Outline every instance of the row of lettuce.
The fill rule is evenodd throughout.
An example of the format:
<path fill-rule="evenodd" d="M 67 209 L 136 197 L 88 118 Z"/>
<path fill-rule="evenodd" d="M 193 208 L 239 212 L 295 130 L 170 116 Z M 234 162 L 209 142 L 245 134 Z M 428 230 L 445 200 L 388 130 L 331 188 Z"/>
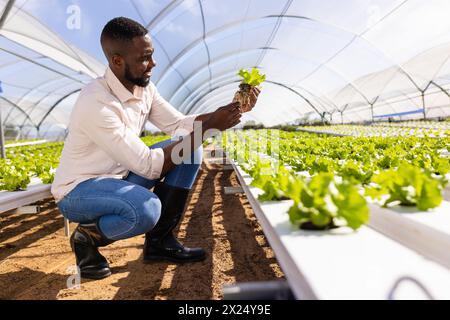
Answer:
<path fill-rule="evenodd" d="M 6 149 L 6 159 L 0 159 L 0 190 L 14 191 L 25 190 L 30 183 L 33 177 L 37 177 L 45 184 L 49 184 L 53 182 L 55 171 L 59 164 L 60 158 L 64 143 L 62 142 L 57 142 L 53 143 L 49 143 L 9 148 Z M 168 139 L 168 136 L 148 136 L 141 139 L 149 146 L 160 141 Z"/>
<path fill-rule="evenodd" d="M 411 136 L 439 138 L 450 137 L 450 129 L 442 128 L 406 127 L 408 126 L 388 126 L 376 124 L 367 126 L 359 125 L 338 125 L 316 126 L 300 126 L 299 129 L 302 129 L 317 132 L 330 133 L 342 135 L 361 136 L 371 137 L 374 136 Z"/>
<path fill-rule="evenodd" d="M 398 205 L 407 206 L 415 206 L 418 210 L 425 211 L 439 206 L 443 200 L 443 190 L 447 184 L 446 176 L 450 170 L 450 159 L 444 155 L 450 151 L 450 138 L 435 139 L 414 137 L 336 137 L 298 132 L 286 132 L 274 130 L 250 130 L 224 133 L 220 142 L 232 159 L 240 165 L 252 178 L 252 185 L 261 189 L 264 193 L 259 196 L 259 201 L 275 201 L 293 199 L 293 204 L 288 211 L 291 222 L 302 227 L 322 229 L 345 225 L 355 229 L 368 222 L 369 218 L 368 201 L 385 207 Z"/>

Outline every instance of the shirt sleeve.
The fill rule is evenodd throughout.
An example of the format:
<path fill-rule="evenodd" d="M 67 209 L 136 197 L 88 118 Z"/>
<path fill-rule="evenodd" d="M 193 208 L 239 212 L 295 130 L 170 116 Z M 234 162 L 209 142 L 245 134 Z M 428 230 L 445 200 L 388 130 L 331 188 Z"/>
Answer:
<path fill-rule="evenodd" d="M 195 120 L 198 115 L 197 114 L 191 115 L 184 115 L 176 109 L 160 95 L 155 86 L 151 83 L 152 87 L 153 97 L 152 99 L 150 113 L 148 119 L 153 124 L 159 129 L 163 132 L 172 136 L 181 135 L 187 135 L 193 131 L 194 123 Z"/>
<path fill-rule="evenodd" d="M 83 121 L 80 121 L 80 125 L 83 132 L 97 145 L 113 159 L 127 169 L 135 173 L 150 179 L 156 179 L 160 177 L 164 162 L 164 154 L 162 148 L 151 149 L 129 128 L 125 124 L 120 117 L 120 112 L 112 106 L 106 105 L 102 105 L 93 107 L 89 114 L 83 117 Z"/>

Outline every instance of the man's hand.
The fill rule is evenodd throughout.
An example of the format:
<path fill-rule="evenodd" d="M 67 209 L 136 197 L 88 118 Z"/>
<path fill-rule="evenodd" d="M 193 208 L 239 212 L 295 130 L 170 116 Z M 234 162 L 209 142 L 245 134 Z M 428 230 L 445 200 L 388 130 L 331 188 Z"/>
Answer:
<path fill-rule="evenodd" d="M 208 120 L 204 122 L 204 126 L 205 126 L 209 129 L 217 129 L 223 131 L 232 127 L 240 123 L 240 119 L 242 114 L 239 102 L 234 102 L 219 108 L 214 112 L 211 113 Z"/>
<path fill-rule="evenodd" d="M 201 139 L 196 139 L 195 132 L 192 132 L 187 139 L 183 138 L 182 140 L 174 142 L 163 148 L 164 156 L 164 164 L 160 175 L 163 176 L 169 171 L 175 167 L 172 157 L 172 151 L 180 144 L 182 144 L 180 156 L 182 156 L 183 150 L 196 150 L 207 137 L 203 134 L 209 129 L 215 129 L 223 131 L 232 127 L 240 123 L 241 114 L 240 102 L 234 102 L 222 107 L 211 113 L 200 115 L 195 119 L 202 122 L 201 133 Z"/>

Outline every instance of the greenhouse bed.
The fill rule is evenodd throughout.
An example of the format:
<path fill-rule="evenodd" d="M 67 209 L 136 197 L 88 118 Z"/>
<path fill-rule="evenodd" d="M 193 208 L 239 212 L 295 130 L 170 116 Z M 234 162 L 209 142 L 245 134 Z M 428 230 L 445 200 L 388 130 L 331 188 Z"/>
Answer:
<path fill-rule="evenodd" d="M 22 206 L 30 204 L 37 201 L 52 197 L 50 190 L 51 186 L 50 184 L 44 184 L 37 178 L 33 178 L 25 191 L 0 191 L 0 213 L 21 207 Z"/>
<path fill-rule="evenodd" d="M 6 143 L 5 148 L 9 148 L 25 146 L 35 145 L 44 144 L 50 142 L 47 140 L 39 140 L 35 141 L 32 141 L 16 143 L 7 144 Z"/>
<path fill-rule="evenodd" d="M 285 278 L 246 197 L 239 194 L 225 194 L 223 186 L 240 187 L 235 172 L 220 164 L 209 163 L 205 161 L 202 165 L 189 197 L 184 217 L 175 233 L 184 245 L 204 248 L 207 253 L 207 259 L 202 262 L 175 265 L 170 262 L 158 262 L 147 264 L 142 262 L 142 246 L 144 242 L 144 236 L 138 236 L 116 242 L 100 250 L 110 263 L 113 273 L 111 277 L 100 281 L 82 280 L 79 288 L 69 288 L 66 281 L 73 278 L 75 259 L 68 240 L 64 235 L 62 225 L 63 220 L 60 212 L 52 200 L 43 201 L 40 215 L 20 215 L 10 212 L 0 215 L 0 223 L 2 227 L 0 231 L 0 299 L 65 299 L 78 300 L 95 299 L 174 300 L 223 299 L 223 286 L 253 282 L 281 281 Z"/>
<path fill-rule="evenodd" d="M 444 200 L 440 207 L 434 209 L 428 212 L 421 212 L 414 208 L 410 208 L 398 206 L 390 208 L 382 208 L 373 204 L 369 205 L 371 216 L 369 226 L 382 233 L 427 257 L 449 268 L 450 268 L 450 203 Z"/>
<path fill-rule="evenodd" d="M 39 178 L 33 177 L 31 181 L 26 190 L 13 192 L 9 191 L 0 191 L 0 213 L 15 209 L 31 204 L 35 202 L 53 197 L 50 191 L 52 185 L 48 184 L 43 184 Z M 67 219 L 64 219 L 65 235 L 68 237 L 70 232 L 69 227 L 69 223 Z"/>
<path fill-rule="evenodd" d="M 349 136 L 351 135 L 337 133 L 333 132 L 325 131 L 318 131 L 306 129 L 300 128 L 295 129 L 298 131 L 309 133 L 320 134 L 324 134 L 334 136 L 338 136 L 342 137 Z"/>
<path fill-rule="evenodd" d="M 249 186 L 252 180 L 239 166 L 232 162 L 233 167 L 255 213 L 259 220 L 297 299 L 376 299 L 407 298 L 418 299 L 432 296 L 443 299 L 450 297 L 450 274 L 444 266 L 428 260 L 416 252 L 372 229 L 364 226 L 355 232 L 343 227 L 330 231 L 303 231 L 293 226 L 289 221 L 287 211 L 293 201 L 267 202 L 261 203 L 257 199 L 262 190 Z M 415 283 L 426 290 L 411 287 L 407 290 L 399 290 L 399 283 Z"/>

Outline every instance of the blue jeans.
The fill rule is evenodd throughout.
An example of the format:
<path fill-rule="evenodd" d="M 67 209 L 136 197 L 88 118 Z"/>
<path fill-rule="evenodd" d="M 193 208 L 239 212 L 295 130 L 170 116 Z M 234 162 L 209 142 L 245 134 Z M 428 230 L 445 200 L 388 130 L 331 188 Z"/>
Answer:
<path fill-rule="evenodd" d="M 151 180 L 130 172 L 126 178 L 120 179 L 101 177 L 94 178 L 81 182 L 60 201 L 56 204 L 64 217 L 71 221 L 81 223 L 89 223 L 98 220 L 98 225 L 103 234 L 109 239 L 114 240 L 124 239 L 148 232 L 156 225 L 161 213 L 161 202 L 155 194 L 149 191 L 160 179 Z M 164 182 L 175 187 L 191 189 L 198 173 L 202 157 L 202 147 L 192 152 L 191 159 L 178 165 L 164 176 Z M 149 147 L 152 148 L 164 147 L 174 141 L 166 140 Z"/>

